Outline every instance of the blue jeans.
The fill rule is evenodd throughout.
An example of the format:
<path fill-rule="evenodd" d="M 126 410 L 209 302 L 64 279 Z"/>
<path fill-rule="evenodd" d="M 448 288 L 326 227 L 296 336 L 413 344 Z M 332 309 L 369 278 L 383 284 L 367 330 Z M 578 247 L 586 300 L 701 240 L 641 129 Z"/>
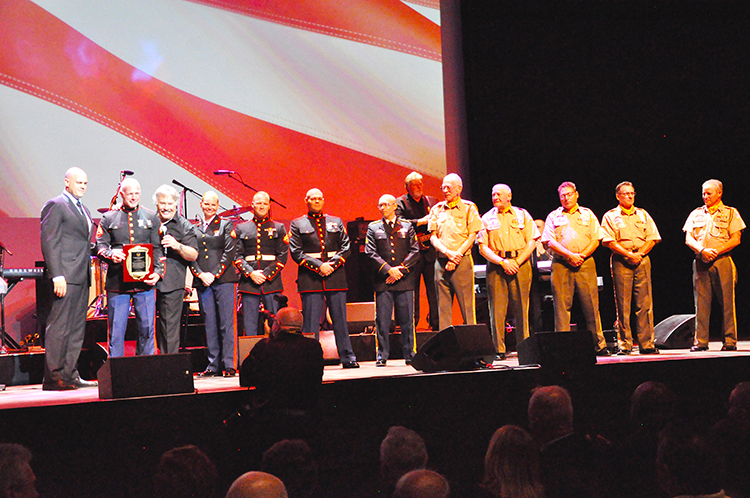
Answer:
<path fill-rule="evenodd" d="M 132 293 L 121 293 L 107 290 L 109 340 L 109 357 L 124 357 L 124 342 L 130 308 L 131 298 L 135 312 L 138 337 L 136 349 L 136 355 L 151 355 L 155 353 L 154 334 L 155 312 L 155 288 L 150 290 Z"/>

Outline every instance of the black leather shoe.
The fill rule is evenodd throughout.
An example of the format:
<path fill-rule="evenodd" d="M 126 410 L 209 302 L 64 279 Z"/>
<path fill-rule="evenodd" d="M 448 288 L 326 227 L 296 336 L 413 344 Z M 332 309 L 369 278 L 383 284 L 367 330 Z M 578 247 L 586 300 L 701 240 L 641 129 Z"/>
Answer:
<path fill-rule="evenodd" d="M 496 361 L 502 361 L 506 359 L 506 353 L 504 352 L 500 353 L 497 353 L 496 356 Z"/>
<path fill-rule="evenodd" d="M 95 381 L 91 381 L 85 380 L 79 377 L 79 378 L 75 379 L 72 383 L 74 385 L 78 388 L 93 387 L 97 387 L 98 383 Z"/>
<path fill-rule="evenodd" d="M 617 353 L 615 354 L 618 356 L 624 356 L 629 355 L 631 354 L 631 350 L 625 349 L 619 349 Z"/>
<path fill-rule="evenodd" d="M 57 380 L 57 381 L 45 383 L 43 384 L 42 389 L 45 391 L 64 391 L 75 390 L 79 387 L 74 384 L 65 382 L 61 380 Z"/>
<path fill-rule="evenodd" d="M 345 369 L 351 369 L 360 368 L 360 366 L 356 361 L 353 361 L 349 362 L 342 362 L 342 367 Z"/>
<path fill-rule="evenodd" d="M 655 348 L 642 348 L 644 349 L 640 349 L 639 353 L 642 355 L 647 355 L 660 354 L 659 350 Z"/>
<path fill-rule="evenodd" d="M 405 365 L 410 366 L 412 362 L 412 359 L 405 359 Z"/>
<path fill-rule="evenodd" d="M 198 377 L 211 377 L 219 375 L 217 373 L 217 372 L 207 369 L 197 374 Z"/>
<path fill-rule="evenodd" d="M 737 347 L 733 345 L 723 345 L 721 349 L 721 351 L 737 351 Z"/>
<path fill-rule="evenodd" d="M 376 367 L 382 367 L 386 366 L 386 361 L 388 360 L 378 359 L 375 364 Z"/>
<path fill-rule="evenodd" d="M 611 356 L 611 354 L 607 348 L 605 347 L 595 352 L 595 354 L 596 356 L 605 357 Z"/>
<path fill-rule="evenodd" d="M 229 368 L 225 370 L 224 369 L 223 376 L 226 377 L 232 377 L 236 376 L 237 372 L 234 368 Z"/>
<path fill-rule="evenodd" d="M 708 346 L 701 346 L 695 345 L 697 346 L 692 346 L 690 349 L 691 352 L 702 352 L 707 351 L 709 350 Z"/>

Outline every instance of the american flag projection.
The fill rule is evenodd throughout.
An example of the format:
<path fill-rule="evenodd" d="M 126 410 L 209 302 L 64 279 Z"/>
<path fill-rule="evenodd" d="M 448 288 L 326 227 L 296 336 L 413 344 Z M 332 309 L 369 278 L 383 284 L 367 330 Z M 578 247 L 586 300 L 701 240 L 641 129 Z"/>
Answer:
<path fill-rule="evenodd" d="M 404 177 L 413 169 L 424 173 L 428 192 L 437 193 L 441 177 L 447 172 L 439 0 L 400 1 L 390 0 L 157 0 L 2 0 L 0 12 L 0 217 L 36 218 L 45 200 L 61 192 L 64 170 L 79 165 L 89 174 L 89 190 L 84 201 L 93 209 L 107 207 L 123 170 L 133 171 L 143 186 L 143 204 L 151 208 L 151 194 L 158 185 L 176 180 L 198 191 L 219 190 L 223 207 L 248 205 L 254 192 L 227 176 L 213 175 L 216 169 L 230 170 L 252 187 L 267 191 L 288 208 L 273 215 L 286 220 L 302 214 L 304 192 L 318 186 L 326 195 L 326 210 L 348 219 L 377 216 L 376 201 L 382 193 L 402 194 Z M 198 212 L 196 199 L 189 217 Z"/>

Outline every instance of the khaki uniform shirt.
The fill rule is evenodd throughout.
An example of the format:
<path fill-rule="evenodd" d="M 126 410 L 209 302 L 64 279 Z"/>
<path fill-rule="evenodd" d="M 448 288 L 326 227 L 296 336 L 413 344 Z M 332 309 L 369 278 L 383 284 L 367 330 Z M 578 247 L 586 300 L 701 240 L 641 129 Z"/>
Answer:
<path fill-rule="evenodd" d="M 561 207 L 551 212 L 546 219 L 544 231 L 542 235 L 542 242 L 556 241 L 569 250 L 575 253 L 580 253 L 594 240 L 602 240 L 603 232 L 597 218 L 591 210 L 585 207 L 577 206 L 573 211 L 567 212 Z"/>
<path fill-rule="evenodd" d="M 608 211 L 604 216 L 602 220 L 602 228 L 604 232 L 603 242 L 617 241 L 626 250 L 636 252 L 645 245 L 647 241 L 653 241 L 657 242 L 661 241 L 661 237 L 653 220 L 649 214 L 643 209 L 635 207 L 628 214 L 620 205 Z"/>
<path fill-rule="evenodd" d="M 468 238 L 472 234 L 479 232 L 482 227 L 482 222 L 476 205 L 470 201 L 460 199 L 453 205 L 449 207 L 446 201 L 442 201 L 431 208 L 428 224 L 428 230 L 436 234 L 439 240 L 450 250 L 456 251 Z"/>
<path fill-rule="evenodd" d="M 717 248 L 721 246 L 730 239 L 732 235 L 739 231 L 744 230 L 746 226 L 739 213 L 735 208 L 729 207 L 720 202 L 712 214 L 705 205 L 694 210 L 690 214 L 683 227 L 683 231 L 691 234 L 694 239 L 702 243 L 703 247 L 708 248 Z"/>
<path fill-rule="evenodd" d="M 500 212 L 498 208 L 494 207 L 482 216 L 482 223 L 483 227 L 479 234 L 478 238 L 481 244 L 485 244 L 495 253 L 502 251 L 521 251 L 526 248 L 531 240 L 539 239 L 541 235 L 530 214 L 524 209 L 513 206 L 509 206 L 505 211 Z"/>

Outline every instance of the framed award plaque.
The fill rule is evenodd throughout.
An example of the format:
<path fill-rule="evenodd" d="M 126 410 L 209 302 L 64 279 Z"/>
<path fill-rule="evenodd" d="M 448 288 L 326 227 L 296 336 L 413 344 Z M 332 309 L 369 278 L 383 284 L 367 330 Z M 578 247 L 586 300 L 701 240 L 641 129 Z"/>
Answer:
<path fill-rule="evenodd" d="M 126 258 L 123 264 L 123 280 L 126 282 L 137 282 L 142 281 L 153 272 L 153 248 L 152 244 L 124 244 L 123 248 Z"/>

